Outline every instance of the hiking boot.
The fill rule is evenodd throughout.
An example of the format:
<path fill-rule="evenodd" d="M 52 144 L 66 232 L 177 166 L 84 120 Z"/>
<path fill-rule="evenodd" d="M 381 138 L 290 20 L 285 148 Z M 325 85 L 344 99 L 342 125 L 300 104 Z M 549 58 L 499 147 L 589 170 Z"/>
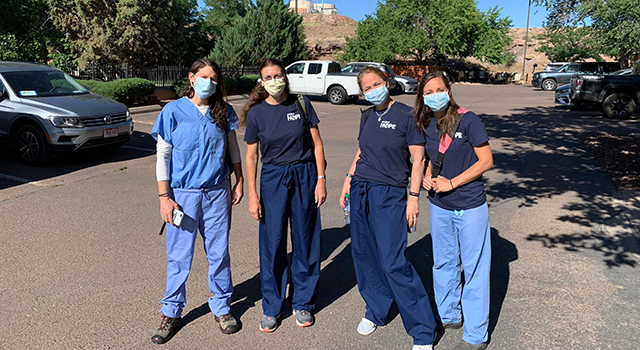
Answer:
<path fill-rule="evenodd" d="M 465 341 L 462 341 L 456 345 L 453 349 L 456 350 L 482 350 L 487 348 L 487 344 L 486 343 L 476 344 L 471 344 Z"/>
<path fill-rule="evenodd" d="M 181 325 L 181 318 L 171 318 L 164 315 L 163 314 L 162 319 L 160 326 L 156 329 L 151 338 L 151 341 L 156 344 L 162 344 L 168 341 L 175 333 Z"/>
<path fill-rule="evenodd" d="M 278 320 L 279 316 L 273 317 L 268 316 L 264 315 L 260 323 L 259 328 L 261 332 L 270 333 L 275 331 L 278 327 Z"/>
<path fill-rule="evenodd" d="M 305 310 L 295 310 L 294 308 L 293 313 L 294 317 L 295 315 L 296 320 L 296 324 L 300 327 L 308 327 L 313 325 L 315 321 L 314 318 L 313 314 L 309 311 Z"/>
<path fill-rule="evenodd" d="M 372 333 L 376 330 L 377 326 L 376 324 L 372 322 L 365 318 L 362 318 L 362 319 L 357 329 L 358 333 L 362 335 L 368 335 Z"/>
<path fill-rule="evenodd" d="M 220 331 L 225 334 L 231 334 L 237 332 L 239 328 L 236 319 L 230 314 L 224 314 L 226 315 L 222 315 L 219 317 L 214 315 L 214 317 L 215 321 L 219 323 Z"/>
<path fill-rule="evenodd" d="M 452 323 L 442 323 L 442 325 L 444 329 L 458 329 L 462 328 L 463 324 L 463 323 L 461 320 L 460 322 Z"/>

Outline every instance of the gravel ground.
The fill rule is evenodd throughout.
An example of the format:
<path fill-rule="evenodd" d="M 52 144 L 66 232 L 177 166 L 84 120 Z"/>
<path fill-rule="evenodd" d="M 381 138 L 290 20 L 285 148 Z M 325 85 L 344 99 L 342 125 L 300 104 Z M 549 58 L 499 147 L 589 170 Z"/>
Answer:
<path fill-rule="evenodd" d="M 640 138 L 632 134 L 626 135 L 618 135 L 606 133 L 602 134 L 596 134 L 590 133 L 585 135 L 581 138 L 593 152 L 595 157 L 602 166 L 608 173 L 618 190 L 640 190 Z"/>

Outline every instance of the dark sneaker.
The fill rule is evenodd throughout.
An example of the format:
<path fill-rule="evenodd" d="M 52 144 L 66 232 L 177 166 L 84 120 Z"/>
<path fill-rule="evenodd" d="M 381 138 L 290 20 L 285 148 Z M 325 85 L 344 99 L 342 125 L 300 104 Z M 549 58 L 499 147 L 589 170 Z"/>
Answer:
<path fill-rule="evenodd" d="M 462 322 L 452 323 L 442 323 L 443 328 L 446 329 L 459 329 L 463 326 L 463 322 L 461 321 Z"/>
<path fill-rule="evenodd" d="M 156 344 L 162 344 L 168 341 L 175 333 L 181 325 L 181 318 L 171 318 L 163 315 L 162 320 L 160 326 L 156 329 L 151 338 L 151 341 Z"/>
<path fill-rule="evenodd" d="M 315 321 L 313 314 L 309 311 L 305 310 L 295 310 L 294 308 L 293 313 L 294 317 L 295 315 L 296 320 L 296 324 L 300 327 L 308 327 L 313 325 Z"/>
<path fill-rule="evenodd" d="M 278 327 L 278 320 L 279 316 L 273 317 L 267 316 L 263 316 L 263 317 L 260 323 L 259 328 L 261 332 L 270 333 L 275 331 Z"/>
<path fill-rule="evenodd" d="M 239 328 L 236 319 L 230 314 L 224 314 L 226 315 L 222 315 L 219 317 L 214 315 L 214 317 L 215 321 L 219 323 L 219 326 L 222 333 L 227 334 L 231 334 L 237 332 Z"/>
<path fill-rule="evenodd" d="M 482 350 L 487 348 L 487 344 L 486 343 L 476 344 L 472 344 L 466 342 L 466 341 L 462 341 L 456 345 L 453 349 L 456 350 Z"/>

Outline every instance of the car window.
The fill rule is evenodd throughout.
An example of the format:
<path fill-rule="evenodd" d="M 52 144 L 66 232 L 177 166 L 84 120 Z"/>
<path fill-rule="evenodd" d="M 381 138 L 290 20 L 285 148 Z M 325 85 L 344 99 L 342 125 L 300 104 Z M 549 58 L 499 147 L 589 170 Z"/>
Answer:
<path fill-rule="evenodd" d="M 341 71 L 341 67 L 339 63 L 334 62 L 330 62 L 328 66 L 328 72 L 339 72 Z"/>
<path fill-rule="evenodd" d="M 316 63 L 310 63 L 308 67 L 307 75 L 308 74 L 313 74 L 311 75 L 318 74 L 322 71 L 322 64 Z"/>
<path fill-rule="evenodd" d="M 580 69 L 583 72 L 594 73 L 599 71 L 598 68 L 598 64 L 596 63 L 582 63 Z"/>
<path fill-rule="evenodd" d="M 287 74 L 302 74 L 304 71 L 305 63 L 297 63 L 287 69 Z"/>
<path fill-rule="evenodd" d="M 343 67 L 342 67 L 341 71 L 347 73 L 352 73 L 354 68 L 354 65 L 348 65 Z"/>
<path fill-rule="evenodd" d="M 382 65 L 383 71 L 389 74 L 394 75 L 395 75 L 391 68 L 390 67 L 386 65 Z"/>
<path fill-rule="evenodd" d="M 58 71 L 28 71 L 24 72 L 10 72 L 4 73 L 5 80 L 15 93 L 20 97 L 31 97 L 64 96 L 68 95 L 85 94 L 89 92 L 86 89 L 65 73 Z"/>
<path fill-rule="evenodd" d="M 570 73 L 575 72 L 579 72 L 580 70 L 580 65 L 578 64 L 570 64 L 566 66 L 565 71 L 565 72 Z"/>

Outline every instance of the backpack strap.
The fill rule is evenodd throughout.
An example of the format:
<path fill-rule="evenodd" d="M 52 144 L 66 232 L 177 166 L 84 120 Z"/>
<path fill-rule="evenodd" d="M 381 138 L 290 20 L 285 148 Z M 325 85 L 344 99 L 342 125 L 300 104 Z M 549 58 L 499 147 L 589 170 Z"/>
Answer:
<path fill-rule="evenodd" d="M 295 103 L 298 110 L 301 114 L 303 118 L 303 120 L 307 130 L 310 131 L 311 127 L 311 123 L 308 117 L 306 110 L 306 105 L 304 100 L 304 96 L 298 93 Z"/>
<path fill-rule="evenodd" d="M 369 116 L 374 108 L 374 106 L 373 106 L 362 110 L 363 109 L 360 110 L 362 115 L 363 115 L 362 120 L 360 126 L 358 137 L 359 137 L 369 117 Z"/>
<path fill-rule="evenodd" d="M 437 157 L 433 165 L 432 174 L 432 178 L 436 178 L 439 176 L 442 169 L 444 155 L 450 146 L 453 141 L 455 134 L 458 130 L 462 119 L 463 119 L 464 115 L 468 111 L 461 108 L 458 112 L 460 113 L 452 129 L 452 133 L 447 135 L 439 142 L 438 153 Z M 459 112 L 464 111 L 464 113 Z"/>

